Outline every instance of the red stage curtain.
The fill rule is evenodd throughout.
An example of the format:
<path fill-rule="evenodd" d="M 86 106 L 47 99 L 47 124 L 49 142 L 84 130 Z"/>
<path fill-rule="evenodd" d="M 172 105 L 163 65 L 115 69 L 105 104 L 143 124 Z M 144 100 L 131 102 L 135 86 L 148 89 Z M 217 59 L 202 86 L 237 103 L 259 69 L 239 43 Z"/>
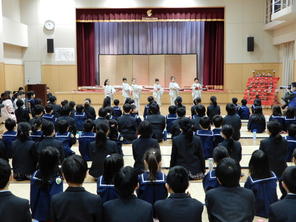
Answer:
<path fill-rule="evenodd" d="M 156 18 L 160 20 L 192 20 L 215 21 L 224 21 L 224 8 L 152 8 L 152 18 Z M 76 9 L 76 16 L 77 22 L 94 22 L 105 21 L 120 20 L 127 21 L 125 20 L 136 21 L 142 21 L 143 18 L 147 18 L 147 11 L 150 8 L 142 9 L 136 9 L 131 9 Z"/>
<path fill-rule="evenodd" d="M 223 87 L 224 79 L 224 22 L 206 22 L 205 24 L 204 57 L 204 63 L 203 84 L 205 85 L 212 86 L 216 89 L 220 89 Z"/>
<path fill-rule="evenodd" d="M 95 36 L 94 23 L 77 23 L 77 52 L 78 74 L 78 86 L 91 86 L 96 85 L 95 74 L 95 40 Z"/>

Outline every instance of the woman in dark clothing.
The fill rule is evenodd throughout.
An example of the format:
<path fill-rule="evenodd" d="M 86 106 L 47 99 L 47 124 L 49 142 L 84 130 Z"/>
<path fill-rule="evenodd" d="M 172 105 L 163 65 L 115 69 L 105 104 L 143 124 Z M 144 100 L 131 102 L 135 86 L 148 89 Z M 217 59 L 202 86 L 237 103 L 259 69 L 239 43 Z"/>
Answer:
<path fill-rule="evenodd" d="M 211 96 L 210 101 L 211 99 L 211 103 L 207 108 L 207 116 L 210 118 L 211 122 L 212 120 L 215 115 L 219 115 L 221 114 L 220 107 L 221 106 L 217 105 L 217 98 L 215 96 Z"/>

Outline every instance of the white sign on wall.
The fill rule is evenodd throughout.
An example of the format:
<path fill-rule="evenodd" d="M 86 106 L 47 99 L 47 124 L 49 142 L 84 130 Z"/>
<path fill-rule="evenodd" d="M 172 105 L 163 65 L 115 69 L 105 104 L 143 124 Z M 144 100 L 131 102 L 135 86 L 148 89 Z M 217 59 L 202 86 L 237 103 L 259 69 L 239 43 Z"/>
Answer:
<path fill-rule="evenodd" d="M 75 60 L 74 55 L 74 48 L 55 48 L 55 61 L 60 62 L 73 62 Z"/>

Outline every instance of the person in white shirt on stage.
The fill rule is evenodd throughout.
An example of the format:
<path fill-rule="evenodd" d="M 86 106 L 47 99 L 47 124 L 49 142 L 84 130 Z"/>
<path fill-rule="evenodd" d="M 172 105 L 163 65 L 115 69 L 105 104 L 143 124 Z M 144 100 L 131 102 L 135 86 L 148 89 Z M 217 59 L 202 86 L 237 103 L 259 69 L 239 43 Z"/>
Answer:
<path fill-rule="evenodd" d="M 194 82 L 192 86 L 192 96 L 193 100 L 197 98 L 197 97 L 201 98 L 202 86 L 200 83 L 198 78 L 196 78 L 198 77 L 194 78 Z"/>
<path fill-rule="evenodd" d="M 123 78 L 122 81 L 123 81 L 122 84 L 122 96 L 124 97 L 125 101 L 126 99 L 131 97 L 131 86 L 127 83 L 127 79 L 125 78 Z"/>
<path fill-rule="evenodd" d="M 178 83 L 175 82 L 175 77 L 173 76 L 171 76 L 171 82 L 169 84 L 169 91 L 170 101 L 171 105 L 175 105 L 175 100 L 179 94 L 180 87 L 179 87 Z"/>
<path fill-rule="evenodd" d="M 105 98 L 108 97 L 110 97 L 111 101 L 112 102 L 114 98 L 114 93 L 115 95 L 116 91 L 114 87 L 110 85 L 110 83 L 109 79 L 106 79 L 104 82 L 104 92 Z"/>
<path fill-rule="evenodd" d="M 139 110 L 140 104 L 140 99 L 142 91 L 142 89 L 143 87 L 139 85 L 136 84 L 136 79 L 134 78 L 132 78 L 132 83 L 131 87 L 132 91 L 132 98 L 134 99 L 134 103 L 137 109 L 138 110 Z"/>
<path fill-rule="evenodd" d="M 161 98 L 163 94 L 164 91 L 162 87 L 159 82 L 159 79 L 157 78 L 156 77 L 155 82 L 153 89 L 153 96 L 158 105 L 161 106 Z"/>

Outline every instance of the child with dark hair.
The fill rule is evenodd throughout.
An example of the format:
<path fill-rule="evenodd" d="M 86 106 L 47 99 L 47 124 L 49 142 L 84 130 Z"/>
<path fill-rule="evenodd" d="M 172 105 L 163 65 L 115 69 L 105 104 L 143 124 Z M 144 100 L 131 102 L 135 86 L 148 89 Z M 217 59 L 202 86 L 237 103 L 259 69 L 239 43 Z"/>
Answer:
<path fill-rule="evenodd" d="M 215 128 L 211 131 L 213 131 L 213 141 L 214 147 L 218 146 L 218 144 L 222 142 L 224 140 L 221 134 L 222 128 L 221 128 L 223 121 L 223 117 L 219 115 L 217 115 L 213 117 L 212 121 L 214 125 Z"/>
<path fill-rule="evenodd" d="M 171 104 L 168 108 L 169 113 L 166 117 L 166 127 L 167 133 L 171 133 L 171 129 L 173 124 L 176 119 L 177 121 L 177 113 L 176 115 L 177 110 L 176 106 L 172 105 Z"/>
<path fill-rule="evenodd" d="M 117 199 L 118 197 L 117 191 L 115 190 L 114 185 L 114 178 L 115 176 L 124 165 L 124 161 L 122 155 L 114 153 L 115 154 L 107 155 L 104 161 L 104 171 L 103 175 L 98 178 L 97 183 L 97 193 L 101 198 L 103 203 L 104 203 L 110 200 Z"/>
<path fill-rule="evenodd" d="M 29 180 L 31 176 L 36 169 L 36 162 L 34 159 L 34 143 L 30 138 L 30 124 L 25 122 L 23 122 L 18 124 L 17 133 L 17 139 L 13 142 L 12 143 L 12 160 L 13 172 L 13 176 L 17 181 Z"/>
<path fill-rule="evenodd" d="M 174 103 L 178 110 L 178 108 L 184 108 L 186 111 L 186 107 L 182 104 L 183 100 L 181 96 L 177 96 L 174 102 Z"/>
<path fill-rule="evenodd" d="M 201 128 L 201 130 L 197 130 L 196 133 L 196 134 L 201 140 L 203 150 L 204 154 L 204 158 L 207 159 L 211 157 L 212 157 L 213 149 L 214 149 L 213 138 L 213 133 L 210 129 L 211 125 L 211 121 L 209 117 L 204 116 L 204 117 L 201 118 L 199 123 Z"/>
<path fill-rule="evenodd" d="M 284 130 L 285 122 L 285 120 L 283 116 L 282 115 L 281 107 L 277 105 L 276 105 L 272 107 L 272 114 L 269 119 L 269 121 L 274 121 L 272 120 L 279 122 L 281 126 L 281 129 Z"/>
<path fill-rule="evenodd" d="M 35 92 L 33 91 L 28 91 L 27 93 L 27 97 L 26 101 L 28 105 L 28 108 L 31 113 L 34 113 L 35 105 L 36 105 L 35 100 Z"/>
<path fill-rule="evenodd" d="M 241 120 L 248 120 L 250 116 L 250 110 L 247 105 L 247 101 L 246 99 L 242 99 L 241 102 L 242 105 L 239 107 L 238 111 L 239 117 L 240 115 Z"/>
<path fill-rule="evenodd" d="M 33 119 L 36 118 L 42 117 L 44 113 L 44 108 L 43 106 L 39 104 L 35 104 L 34 108 L 31 112 L 31 113 L 33 117 Z"/>
<path fill-rule="evenodd" d="M 148 114 L 149 115 L 150 115 L 150 111 L 149 111 L 151 103 L 152 104 L 157 102 L 155 101 L 153 96 L 149 96 L 147 99 L 148 103 L 149 104 L 145 105 L 143 116 L 144 120 Z"/>
<path fill-rule="evenodd" d="M 216 176 L 216 172 L 214 168 L 207 173 L 203 179 L 203 187 L 205 192 L 209 190 L 217 187 L 220 186 Z M 216 166 L 221 162 L 221 160 L 229 156 L 228 150 L 225 147 L 221 146 L 217 146 L 213 151 L 213 159 Z"/>
<path fill-rule="evenodd" d="M 115 99 L 113 102 L 114 106 L 111 108 L 113 108 L 112 115 L 111 119 L 115 119 L 117 120 L 121 115 L 122 117 L 122 111 L 120 107 L 119 108 L 119 103 L 120 103 L 118 99 Z"/>
<path fill-rule="evenodd" d="M 165 199 L 167 196 L 167 191 L 165 186 L 166 180 L 166 176 L 165 174 L 161 172 L 161 154 L 159 149 L 151 149 L 147 151 L 146 151 L 144 155 L 144 162 L 145 166 L 148 171 L 138 176 L 139 186 L 137 193 L 138 198 L 146 201 L 152 204 L 159 200 Z"/>
<path fill-rule="evenodd" d="M 104 210 L 104 220 L 109 222 L 113 222 L 118 221 L 118 218 L 123 218 L 119 221 L 139 222 L 137 221 L 146 222 L 153 222 L 153 209 L 151 204 L 145 201 L 139 199 L 133 195 L 134 192 L 137 187 L 138 181 L 137 175 L 135 171 L 132 167 L 127 166 L 119 170 L 114 179 L 115 188 L 120 198 L 106 202 L 103 206 Z M 131 214 L 130 212 L 134 212 Z"/>
<path fill-rule="evenodd" d="M 160 142 L 164 139 L 165 139 L 163 131 L 164 131 L 165 127 L 165 118 L 164 116 L 160 114 L 158 104 L 155 103 L 150 105 L 150 115 L 147 116 L 146 119 L 149 123 L 150 122 L 152 129 L 152 138 L 154 138 L 158 140 L 158 142 Z"/>
<path fill-rule="evenodd" d="M 30 118 L 29 111 L 25 108 L 23 108 L 24 103 L 23 100 L 19 99 L 16 102 L 17 109 L 15 110 L 15 114 L 17 122 L 17 123 L 24 122 L 29 122 Z"/>
<path fill-rule="evenodd" d="M 252 132 L 261 133 L 263 133 L 265 131 L 266 127 L 266 122 L 265 117 L 262 112 L 262 107 L 260 106 L 258 106 L 253 109 L 253 114 L 250 115 L 248 123 L 248 130 Z"/>
<path fill-rule="evenodd" d="M 206 109 L 204 105 L 200 104 L 199 104 L 195 107 L 196 109 L 196 115 L 193 116 L 192 119 L 195 131 L 196 130 L 200 130 L 201 128 L 199 123 L 200 119 L 206 115 Z"/>
<path fill-rule="evenodd" d="M 233 128 L 233 139 L 237 141 L 238 140 L 240 139 L 240 133 L 241 125 L 241 120 L 239 116 L 237 115 L 236 110 L 236 106 L 233 104 L 230 103 L 226 105 L 226 107 L 227 115 L 225 116 L 223 121 L 223 125 L 231 125 Z"/>
<path fill-rule="evenodd" d="M 34 118 L 31 122 L 31 135 L 30 135 L 32 140 L 35 142 L 37 142 L 41 140 L 43 135 L 43 132 L 41 130 L 42 122 L 42 118 L 38 117 L 40 118 Z"/>
<path fill-rule="evenodd" d="M 140 116 L 139 115 L 136 105 L 132 104 L 131 105 L 131 110 L 130 115 L 136 119 L 137 125 L 138 126 L 141 122 L 142 120 Z"/>
<path fill-rule="evenodd" d="M 75 110 L 76 103 L 74 101 L 70 101 L 68 104 L 68 105 L 70 109 L 70 115 L 73 119 L 73 117 Z"/>
<path fill-rule="evenodd" d="M 181 221 L 192 222 L 201 222 L 202 218 L 203 204 L 197 200 L 190 197 L 190 196 L 186 191 L 189 185 L 189 178 L 188 171 L 184 167 L 180 166 L 175 166 L 169 170 L 167 178 L 167 182 L 166 186 L 170 195 L 168 199 L 162 200 L 157 201 L 154 205 L 154 210 L 156 218 L 160 221 L 165 222 L 177 222 Z"/>
<path fill-rule="evenodd" d="M 73 146 L 76 142 L 76 137 L 70 132 L 69 131 L 69 125 L 67 121 L 62 119 L 61 119 L 57 121 L 57 131 L 55 135 L 55 138 L 59 141 L 63 143 L 65 157 L 75 154 L 75 152 L 71 150 L 72 144 Z"/>
<path fill-rule="evenodd" d="M 233 97 L 232 100 L 232 104 L 234 104 L 236 108 L 236 113 L 238 113 L 239 107 L 238 103 L 237 105 L 238 99 L 235 97 Z"/>
<path fill-rule="evenodd" d="M 262 104 L 261 99 L 256 96 L 256 99 L 255 99 L 251 108 L 252 113 L 254 113 L 254 110 L 257 108 L 261 107 L 262 109 Z"/>
<path fill-rule="evenodd" d="M 212 120 L 215 115 L 219 115 L 221 114 L 220 107 L 217 103 L 217 99 L 216 96 L 211 96 L 210 99 L 211 103 L 210 104 L 207 108 L 207 115 L 210 119 L 212 122 Z"/>
<path fill-rule="evenodd" d="M 288 153 L 286 161 L 289 162 L 293 161 L 292 160 L 292 155 L 296 147 L 296 124 L 291 124 L 288 129 L 288 136 L 285 137 L 286 141 L 287 139 L 288 145 Z"/>
<path fill-rule="evenodd" d="M 201 98 L 199 97 L 195 98 L 193 101 L 193 105 L 191 107 L 191 118 L 193 118 L 193 116 L 197 114 L 196 111 L 196 106 L 201 103 Z"/>
<path fill-rule="evenodd" d="M 31 179 L 30 192 L 30 203 L 32 211 L 32 218 L 39 221 L 50 221 L 50 206 L 51 200 L 53 195 L 63 192 L 63 184 L 62 175 L 59 169 L 59 151 L 55 148 L 49 146 L 42 150 L 39 156 L 38 165 L 38 170 L 34 172 Z"/>
<path fill-rule="evenodd" d="M 109 139 L 115 142 L 116 142 L 118 149 L 121 155 L 122 154 L 123 156 L 122 149 L 122 138 L 119 133 L 118 128 L 118 124 L 116 120 L 115 119 L 111 119 L 110 121 L 109 119 L 109 131 L 108 135 Z"/>
<path fill-rule="evenodd" d="M 84 111 L 84 107 L 80 104 L 76 106 L 76 112 L 74 112 L 73 117 L 76 123 L 76 126 L 78 131 L 82 131 L 83 129 L 83 125 L 85 121 L 87 118 L 87 116 L 85 112 Z"/>
<path fill-rule="evenodd" d="M 249 163 L 249 171 L 250 175 L 245 183 L 244 187 L 252 190 L 255 196 L 256 202 L 255 207 L 256 205 L 256 211 L 255 215 L 261 217 L 268 218 L 269 214 L 269 209 L 270 205 L 278 200 L 277 193 L 277 176 L 269 169 L 269 165 L 267 156 L 264 152 L 260 150 L 253 151 L 253 153 Z"/>
<path fill-rule="evenodd" d="M 179 135 L 181 132 L 180 126 L 179 123 L 185 116 L 186 114 L 186 110 L 182 107 L 177 109 L 177 113 L 178 119 L 174 121 L 174 122 L 171 129 L 171 136 L 172 138 Z"/>
<path fill-rule="evenodd" d="M 12 119 L 9 118 L 5 120 L 5 128 L 8 130 L 2 134 L 2 140 L 5 145 L 5 151 L 7 158 L 12 158 L 12 142 L 16 140 L 17 135 L 16 128 L 16 121 Z"/>
<path fill-rule="evenodd" d="M 285 118 L 284 129 L 286 131 L 288 131 L 289 126 L 292 124 L 296 124 L 295 111 L 295 109 L 291 107 L 288 107 L 288 108 L 285 115 L 284 120 Z"/>
<path fill-rule="evenodd" d="M 84 101 L 84 110 L 86 114 L 88 119 L 90 119 L 95 120 L 96 118 L 96 113 L 95 109 L 91 106 L 91 100 L 90 98 L 86 98 Z"/>
<path fill-rule="evenodd" d="M 84 127 L 83 130 L 79 136 L 78 140 L 79 142 L 79 151 L 84 160 L 89 161 L 91 161 L 89 151 L 90 153 L 90 143 L 95 141 L 96 134 L 93 131 L 94 125 L 92 120 L 91 119 L 87 119 L 84 123 Z"/>
<path fill-rule="evenodd" d="M 61 120 L 66 120 L 69 126 L 69 130 L 68 131 L 72 133 L 75 137 L 76 136 L 77 130 L 76 123 L 74 119 L 70 116 L 71 112 L 71 109 L 69 105 L 64 105 L 66 106 L 63 106 L 60 112 L 60 117 L 57 118 L 56 123 Z"/>
<path fill-rule="evenodd" d="M 52 104 L 47 104 L 45 107 L 45 113 L 42 117 L 42 119 L 53 122 L 54 124 L 56 120 L 56 118 L 53 114 L 53 108 Z"/>

